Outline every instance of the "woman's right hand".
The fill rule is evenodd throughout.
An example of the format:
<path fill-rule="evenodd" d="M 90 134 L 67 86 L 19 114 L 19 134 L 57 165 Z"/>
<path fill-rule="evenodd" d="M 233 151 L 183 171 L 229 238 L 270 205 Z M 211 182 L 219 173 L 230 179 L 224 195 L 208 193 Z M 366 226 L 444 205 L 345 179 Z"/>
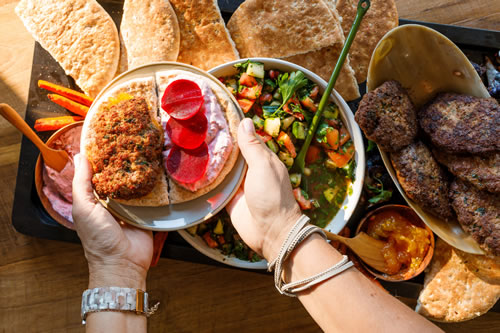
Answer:
<path fill-rule="evenodd" d="M 244 184 L 227 207 L 229 213 L 234 226 L 246 244 L 269 261 L 275 259 L 290 229 L 301 215 L 300 209 L 294 198 L 287 169 L 274 153 L 269 150 L 256 136 L 252 119 L 244 119 L 240 124 L 238 131 L 238 143 L 242 153 L 248 165 L 248 170 Z"/>

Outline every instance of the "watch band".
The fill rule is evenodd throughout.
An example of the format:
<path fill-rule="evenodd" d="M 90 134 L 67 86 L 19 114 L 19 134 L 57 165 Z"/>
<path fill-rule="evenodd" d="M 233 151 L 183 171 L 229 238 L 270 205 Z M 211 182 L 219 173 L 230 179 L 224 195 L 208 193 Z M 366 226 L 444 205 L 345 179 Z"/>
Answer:
<path fill-rule="evenodd" d="M 158 304 L 153 307 L 152 311 L 149 310 L 148 294 L 142 290 L 130 288 L 112 287 L 100 287 L 98 288 L 88 289 L 83 292 L 81 310 L 82 323 L 85 324 L 88 313 L 103 311 L 129 311 L 148 316 L 156 310 Z"/>

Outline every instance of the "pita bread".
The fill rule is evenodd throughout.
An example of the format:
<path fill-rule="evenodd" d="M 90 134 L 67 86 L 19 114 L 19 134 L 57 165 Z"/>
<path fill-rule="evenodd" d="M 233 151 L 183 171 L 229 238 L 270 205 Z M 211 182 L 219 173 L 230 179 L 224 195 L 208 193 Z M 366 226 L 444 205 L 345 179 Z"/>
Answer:
<path fill-rule="evenodd" d="M 467 267 L 473 273 L 483 280 L 491 284 L 496 284 L 500 285 L 500 257 L 489 256 L 485 255 L 475 255 L 463 252 L 459 250 L 455 249 L 455 251 L 462 261 Z"/>
<path fill-rule="evenodd" d="M 118 33 L 113 21 L 104 9 L 94 0 L 21 0 L 15 10 L 27 29 L 42 46 L 60 64 L 67 74 L 74 78 L 78 86 L 91 97 L 95 97 L 114 76 L 117 71 L 120 49 Z"/>
<path fill-rule="evenodd" d="M 237 160 L 239 151 L 237 143 L 237 130 L 240 120 L 238 112 L 234 104 L 223 89 L 215 83 L 208 79 L 193 73 L 189 73 L 189 75 L 205 81 L 215 95 L 227 121 L 228 129 L 232 139 L 232 149 L 228 157 L 216 178 L 208 185 L 194 192 L 190 191 L 179 185 L 175 181 L 169 177 L 169 183 L 170 187 L 169 194 L 170 202 L 174 204 L 192 200 L 201 196 L 209 192 L 218 186 L 230 172 Z M 169 82 L 177 76 L 178 71 L 170 70 L 172 71 L 157 72 L 156 77 L 159 97 L 160 99 Z"/>
<path fill-rule="evenodd" d="M 143 97 L 150 105 L 151 118 L 156 122 L 157 126 L 161 128 L 158 122 L 158 103 L 157 99 L 155 79 L 151 77 L 140 78 L 131 80 L 118 85 L 109 91 L 100 98 L 95 106 L 91 110 L 87 116 L 90 120 L 88 127 L 83 130 L 82 135 L 81 150 L 86 152 L 87 157 L 91 162 L 93 157 L 89 155 L 90 147 L 97 145 L 94 136 L 93 124 L 92 120 L 97 114 L 103 110 L 102 105 L 108 102 L 110 98 L 117 96 L 121 93 L 126 93 L 135 97 Z M 161 172 L 158 178 L 155 186 L 151 192 L 142 197 L 129 200 L 125 200 L 113 199 L 116 201 L 123 204 L 134 206 L 161 206 L 169 204 L 168 185 L 165 173 Z"/>
<path fill-rule="evenodd" d="M 472 319 L 485 313 L 494 305 L 500 297 L 500 285 L 488 283 L 472 272 L 457 254 L 457 251 L 440 239 L 437 239 L 436 245 L 432 262 L 426 273 L 424 281 L 424 287 L 419 296 L 416 311 L 421 314 L 433 320 L 447 322 L 458 322 Z"/>
<path fill-rule="evenodd" d="M 175 61 L 179 55 L 180 33 L 177 18 L 173 9 L 168 0 L 151 0 L 147 1 L 125 0 L 123 8 L 123 14 L 120 29 L 127 55 L 128 65 L 129 70 L 148 63 L 163 61 Z"/>
<path fill-rule="evenodd" d="M 366 81 L 368 68 L 372 53 L 381 38 L 390 30 L 398 26 L 398 14 L 395 2 L 394 0 L 371 0 L 370 8 L 365 15 L 350 49 L 349 53 L 351 65 L 354 70 L 358 84 L 359 83 Z M 347 36 L 356 16 L 358 0 L 337 0 L 336 4 L 336 8 L 342 19 L 341 21 L 342 27 L 345 37 Z M 328 2 L 333 0 L 324 0 Z"/>
<path fill-rule="evenodd" d="M 226 28 L 218 6 L 217 0 L 169 0 L 175 11 L 179 23 L 180 33 L 180 49 L 177 61 L 195 66 L 204 70 L 212 68 L 224 63 L 239 59 L 239 56 L 230 35 Z"/>
<path fill-rule="evenodd" d="M 291 0 L 287 1 L 273 0 L 247 0 L 235 11 L 228 23 L 228 28 L 239 52 L 241 57 L 265 57 L 284 58 L 317 50 L 337 43 L 344 39 L 338 20 L 334 17 L 326 4 L 321 0 Z"/>

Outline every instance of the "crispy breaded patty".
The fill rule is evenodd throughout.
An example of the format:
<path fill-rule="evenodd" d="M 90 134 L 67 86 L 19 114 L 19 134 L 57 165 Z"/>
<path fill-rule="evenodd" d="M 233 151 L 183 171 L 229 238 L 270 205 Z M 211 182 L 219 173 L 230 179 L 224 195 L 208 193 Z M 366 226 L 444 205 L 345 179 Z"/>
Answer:
<path fill-rule="evenodd" d="M 441 93 L 432 102 L 421 109 L 418 114 L 420 125 L 436 146 L 447 151 L 457 153 L 482 153 L 500 150 L 500 106 L 496 100 L 492 98 L 479 98 L 470 96 L 451 93 Z"/>
<path fill-rule="evenodd" d="M 158 175 L 161 170 L 161 155 L 163 143 L 163 134 L 160 128 L 152 121 L 148 104 L 143 97 L 121 101 L 109 107 L 105 105 L 103 111 L 98 114 L 93 124 L 93 129 L 96 143 L 89 152 L 89 159 L 92 164 L 94 173 L 92 182 L 99 196 L 125 200 L 142 197 L 152 191 L 155 185 Z"/>
<path fill-rule="evenodd" d="M 445 172 L 440 165 L 436 162 L 429 149 L 421 142 L 418 141 L 395 153 L 391 153 L 391 161 L 396 173 L 400 184 L 407 196 L 418 204 L 427 211 L 443 219 L 450 219 L 453 215 L 448 197 L 449 187 L 448 179 Z"/>
<path fill-rule="evenodd" d="M 481 246 L 485 250 L 497 256 L 500 256 L 500 196 L 497 194 L 492 194 L 485 191 L 479 191 L 476 187 L 468 185 L 467 183 L 460 180 L 455 180 L 450 187 L 450 197 L 452 206 L 456 213 L 459 221 L 465 231 L 471 235 Z"/>
<path fill-rule="evenodd" d="M 486 190 L 493 193 L 500 193 L 500 152 L 495 152 L 491 153 L 486 156 L 476 155 L 457 155 L 446 153 L 445 151 L 433 149 L 433 154 L 437 161 L 447 167 L 450 172 L 460 179 L 469 183 L 481 190 Z"/>
<path fill-rule="evenodd" d="M 376 89 L 364 95 L 355 114 L 355 119 L 367 138 L 375 142 L 384 150 L 390 152 L 395 152 L 410 144 L 414 139 L 418 130 L 418 126 L 416 116 L 416 111 L 405 89 L 396 81 L 387 81 Z"/>

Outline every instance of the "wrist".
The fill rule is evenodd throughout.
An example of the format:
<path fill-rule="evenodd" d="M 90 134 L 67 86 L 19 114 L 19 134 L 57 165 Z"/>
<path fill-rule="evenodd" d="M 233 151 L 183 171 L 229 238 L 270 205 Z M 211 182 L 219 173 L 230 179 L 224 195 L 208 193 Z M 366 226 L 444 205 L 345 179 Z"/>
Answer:
<path fill-rule="evenodd" d="M 109 263 L 103 264 L 89 263 L 89 288 L 111 286 L 122 287 L 146 290 L 146 282 L 147 270 L 144 269 L 130 262 L 123 262 L 119 263 Z"/>
<path fill-rule="evenodd" d="M 296 209 L 289 211 L 287 215 L 280 221 L 275 222 L 276 227 L 269 232 L 265 235 L 263 244 L 262 248 L 262 252 L 267 261 L 269 262 L 273 260 L 278 256 L 279 252 L 289 233 L 291 229 L 298 220 L 302 215 L 302 213 L 297 205 Z"/>

